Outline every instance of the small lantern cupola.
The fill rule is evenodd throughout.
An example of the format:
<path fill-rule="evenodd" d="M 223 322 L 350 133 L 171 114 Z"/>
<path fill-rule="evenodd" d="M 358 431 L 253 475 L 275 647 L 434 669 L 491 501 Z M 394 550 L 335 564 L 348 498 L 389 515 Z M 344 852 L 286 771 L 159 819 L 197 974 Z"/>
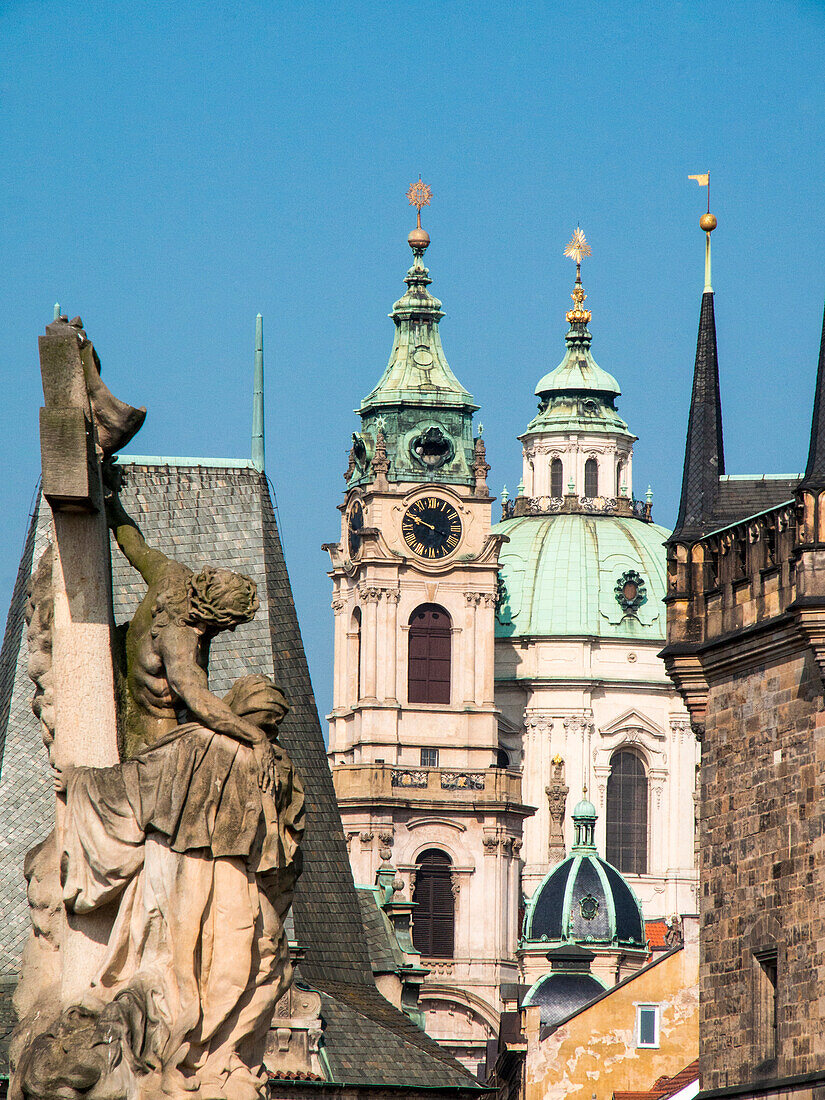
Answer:
<path fill-rule="evenodd" d="M 539 398 L 539 411 L 520 438 L 524 446 L 524 471 L 525 495 L 529 498 L 554 498 L 562 508 L 563 486 L 574 486 L 566 495 L 589 498 L 632 498 L 632 445 L 636 439 L 616 410 L 614 401 L 621 393 L 617 380 L 595 362 L 590 349 L 592 338 L 588 325 L 593 314 L 584 304 L 587 297 L 581 279 L 581 259 L 592 254 L 582 230 L 578 226 L 564 253 L 576 261 L 576 275 L 572 295 L 573 307 L 565 313 L 569 328 L 565 338 L 567 352 L 559 366 L 542 377 L 534 390 Z"/>

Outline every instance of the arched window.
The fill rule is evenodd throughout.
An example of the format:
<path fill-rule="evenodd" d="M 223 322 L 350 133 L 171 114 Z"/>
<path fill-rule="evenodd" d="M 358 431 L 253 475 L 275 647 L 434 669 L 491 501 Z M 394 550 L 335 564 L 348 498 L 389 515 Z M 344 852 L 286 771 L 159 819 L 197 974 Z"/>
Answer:
<path fill-rule="evenodd" d="M 617 498 L 621 495 L 621 490 L 624 479 L 624 461 L 618 461 L 616 469 L 616 489 L 615 494 Z"/>
<path fill-rule="evenodd" d="M 503 768 L 509 768 L 510 764 L 510 760 L 509 755 L 506 750 L 499 748 L 496 751 L 496 767 Z"/>
<path fill-rule="evenodd" d="M 551 497 L 558 497 L 564 496 L 563 472 L 562 461 L 558 458 L 554 458 L 551 463 Z"/>
<path fill-rule="evenodd" d="M 427 849 L 416 859 L 417 870 L 412 901 L 416 904 L 413 917 L 412 938 L 415 947 L 423 956 L 449 958 L 454 956 L 454 943 L 455 905 L 452 889 L 451 874 L 452 866 L 450 858 L 442 851 L 435 849 Z"/>
<path fill-rule="evenodd" d="M 586 460 L 585 467 L 585 497 L 593 499 L 598 496 L 598 464 L 595 458 L 591 457 Z"/>
<path fill-rule="evenodd" d="M 647 872 L 648 783 L 643 764 L 633 752 L 619 751 L 611 759 L 611 771 L 607 785 L 607 808 L 606 819 L 607 839 L 606 850 L 607 860 L 624 873 L 643 874 Z"/>
<path fill-rule="evenodd" d="M 408 677 L 408 703 L 450 703 L 451 651 L 451 619 L 445 609 L 437 605 L 425 604 L 415 609 L 409 619 Z"/>

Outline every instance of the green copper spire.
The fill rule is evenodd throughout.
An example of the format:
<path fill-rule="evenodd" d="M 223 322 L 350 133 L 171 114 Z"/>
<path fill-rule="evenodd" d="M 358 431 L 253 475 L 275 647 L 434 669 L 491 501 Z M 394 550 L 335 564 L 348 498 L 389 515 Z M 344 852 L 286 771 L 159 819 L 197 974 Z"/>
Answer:
<path fill-rule="evenodd" d="M 354 437 L 348 486 L 373 483 L 380 472 L 389 482 L 437 482 L 475 486 L 474 463 L 475 459 L 472 417 L 478 407 L 449 367 L 441 343 L 439 324 L 444 315 L 440 301 L 428 291 L 431 280 L 423 258 L 431 240 L 420 224 L 420 206 L 429 204 L 430 189 L 419 180 L 408 192 L 411 205 L 418 206 L 418 224 L 408 237 L 414 260 L 405 277 L 406 293 L 393 305 L 394 339 L 387 367 L 375 388 L 366 396 L 357 412 L 362 420 L 362 430 Z M 373 465 L 378 443 L 379 421 L 381 432 L 379 470 Z"/>
<path fill-rule="evenodd" d="M 253 386 L 253 416 L 251 450 L 252 463 L 257 470 L 263 471 L 265 463 L 264 390 L 263 328 L 262 314 L 258 314 L 256 320 L 256 331 L 255 354 Z"/>
<path fill-rule="evenodd" d="M 621 393 L 617 380 L 597 364 L 590 351 L 592 336 L 588 328 L 592 313 L 584 305 L 586 296 L 581 279 L 581 257 L 591 253 L 581 230 L 577 229 L 564 254 L 576 259 L 576 278 L 572 294 L 573 306 L 565 315 L 570 326 L 565 338 L 567 348 L 565 356 L 559 365 L 541 378 L 534 391 L 540 399 L 539 414 L 531 421 L 522 437 L 557 430 L 591 431 L 625 435 L 633 439 L 626 424 L 615 409 L 615 400 Z"/>
<path fill-rule="evenodd" d="M 429 271 L 422 261 L 430 238 L 424 230 L 413 230 L 408 239 L 413 252 L 413 263 L 405 277 L 408 290 L 394 305 L 391 315 L 396 327 L 395 338 L 387 367 L 377 386 L 364 399 L 359 411 L 361 415 L 386 407 L 406 403 L 422 406 L 446 406 L 473 411 L 477 410 L 468 391 L 460 384 L 447 363 L 440 340 L 439 321 L 443 318 L 442 303 L 429 292 Z"/>

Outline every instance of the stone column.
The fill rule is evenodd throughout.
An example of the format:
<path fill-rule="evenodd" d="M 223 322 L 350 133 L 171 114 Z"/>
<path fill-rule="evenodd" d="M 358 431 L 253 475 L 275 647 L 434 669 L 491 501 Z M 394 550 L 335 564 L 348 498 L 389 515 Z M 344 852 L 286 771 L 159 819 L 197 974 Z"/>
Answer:
<path fill-rule="evenodd" d="M 361 598 L 363 608 L 361 650 L 362 660 L 361 683 L 361 692 L 363 700 L 376 701 L 376 670 L 378 618 L 378 603 L 380 599 L 380 589 L 373 587 L 366 587 L 361 590 Z"/>
<path fill-rule="evenodd" d="M 548 807 L 543 791 L 547 781 L 549 770 L 546 763 L 554 724 L 553 716 L 547 710 L 527 708 L 524 715 L 523 801 L 527 804 L 538 807 L 536 815 L 525 822 L 525 838 L 523 879 L 526 894 L 530 897 L 548 869 L 547 850 L 548 822 Z"/>
<path fill-rule="evenodd" d="M 398 606 L 400 599 L 400 590 L 392 588 L 384 590 L 387 607 L 386 665 L 385 684 L 385 698 L 389 703 L 398 704 L 397 669 L 398 662 L 397 655 L 398 631 Z"/>
<path fill-rule="evenodd" d="M 478 703 L 482 705 L 494 706 L 494 615 L 495 593 L 478 593 L 476 619 L 476 679 L 475 696 Z"/>
<path fill-rule="evenodd" d="M 346 627 L 345 602 L 336 594 L 331 603 L 334 614 L 334 653 L 333 710 L 346 706 L 347 685 L 349 656 L 349 641 Z"/>
<path fill-rule="evenodd" d="M 476 702 L 475 688 L 476 638 L 476 593 L 466 590 L 465 595 L 466 606 L 465 617 L 463 655 L 464 689 L 464 702 L 470 704 Z"/>
<path fill-rule="evenodd" d="M 387 689 L 388 673 L 387 659 L 388 621 L 388 610 L 386 598 L 387 590 L 382 588 L 378 590 L 378 604 L 376 610 L 377 638 L 376 647 L 376 697 L 380 702 L 386 699 L 388 693 Z"/>

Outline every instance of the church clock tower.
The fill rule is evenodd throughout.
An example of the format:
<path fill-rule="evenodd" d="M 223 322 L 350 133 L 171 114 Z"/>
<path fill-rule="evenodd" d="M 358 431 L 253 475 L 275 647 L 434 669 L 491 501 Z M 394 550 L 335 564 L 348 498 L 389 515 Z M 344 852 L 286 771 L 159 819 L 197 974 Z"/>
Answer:
<path fill-rule="evenodd" d="M 504 539 L 491 531 L 491 503 L 481 431 L 474 437 L 472 419 L 477 407 L 446 362 L 440 339 L 441 302 L 429 292 L 430 277 L 423 258 L 430 241 L 420 222 L 420 208 L 429 203 L 430 191 L 419 179 L 407 196 L 418 209 L 418 224 L 408 237 L 414 260 L 404 279 L 408 289 L 392 308 L 395 336 L 387 369 L 358 409 L 362 427 L 353 437 L 339 542 L 329 546 L 335 618 L 334 703 L 330 716 L 329 756 L 356 883 L 372 884 L 379 869 L 393 866 L 413 902 L 413 942 L 429 972 L 421 996 L 428 1031 L 473 1069 L 483 1059 L 485 1042 L 497 1032 L 500 985 L 518 980 L 514 954 L 518 933 L 519 875 L 522 821 L 529 810 L 522 805 L 520 772 L 510 769 L 499 745 L 498 716 L 494 701 L 494 635 L 499 547 Z"/>

